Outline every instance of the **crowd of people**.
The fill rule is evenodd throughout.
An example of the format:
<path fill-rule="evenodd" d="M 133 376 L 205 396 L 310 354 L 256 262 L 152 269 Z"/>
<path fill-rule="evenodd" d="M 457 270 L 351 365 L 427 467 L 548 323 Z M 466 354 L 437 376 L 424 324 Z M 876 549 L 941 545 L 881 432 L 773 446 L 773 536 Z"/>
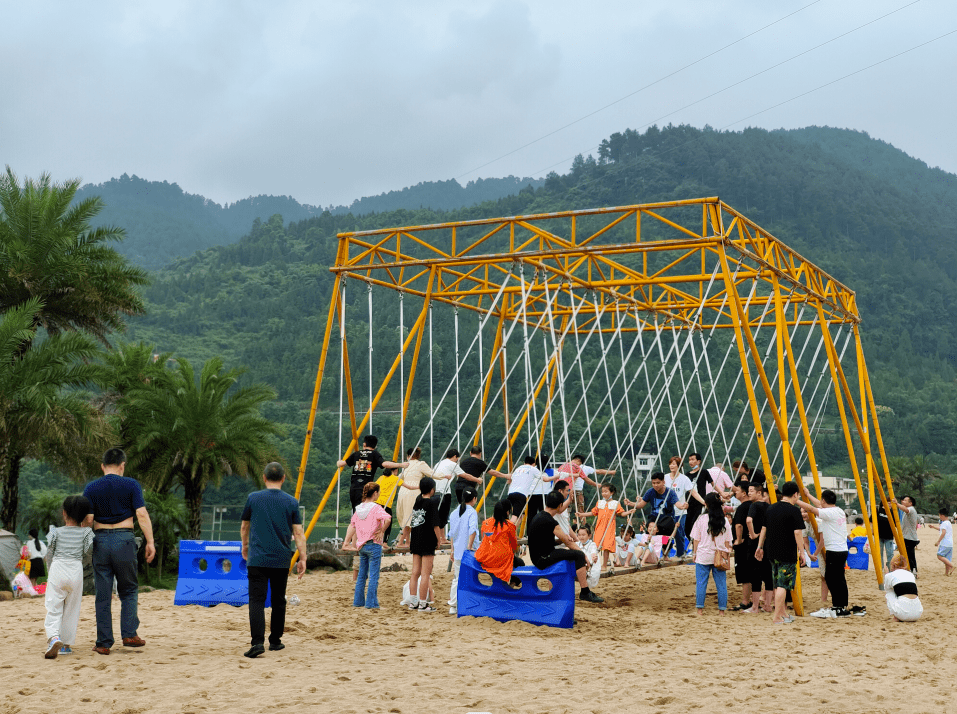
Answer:
<path fill-rule="evenodd" d="M 376 436 L 367 435 L 360 448 L 337 465 L 351 468 L 350 497 L 353 512 L 342 549 L 357 553 L 353 606 L 379 609 L 378 582 L 383 550 L 388 547 L 395 501 L 398 530 L 395 546 L 407 546 L 413 562 L 402 603 L 417 612 L 436 612 L 432 575 L 436 551 L 449 547 L 453 574 L 448 606 L 456 614 L 458 578 L 464 553 L 471 552 L 485 571 L 508 587 L 520 587 L 513 570 L 527 565 L 523 555 L 539 570 L 567 560 L 573 563 L 581 602 L 604 602 L 594 591 L 605 568 L 654 565 L 675 547 L 676 557 L 694 563 L 696 612 L 703 615 L 709 582 L 714 582 L 720 616 L 729 610 L 727 572 L 732 568 L 742 596 L 732 610 L 749 614 L 772 613 L 774 625 L 794 622 L 785 607 L 802 564 L 820 563 L 822 607 L 811 616 L 834 619 L 866 614 L 865 607 L 850 605 L 845 569 L 848 553 L 847 521 L 833 491 L 823 490 L 818 498 L 792 480 L 783 484 L 771 505 L 767 476 L 743 462 L 733 462 L 734 480 L 719 465 L 704 469 L 700 453 L 688 455 L 689 473 L 681 473 L 682 458 L 669 459 L 669 473 L 652 473 L 649 487 L 633 501 L 619 495 L 614 483 L 593 481 L 592 475 L 613 475 L 615 471 L 587 466 L 581 454 L 550 470 L 531 454 L 509 474 L 492 469 L 475 446 L 465 460 L 452 448 L 434 469 L 422 460 L 419 447 L 408 450 L 406 462 L 388 462 L 376 449 Z M 50 563 L 46 587 L 46 658 L 69 653 L 76 640 L 83 583 L 82 559 L 91 551 L 96 585 L 96 652 L 107 656 L 115 643 L 111 611 L 114 592 L 120 600 L 122 645 L 130 648 L 146 645 L 137 633 L 138 547 L 132 532 L 136 521 L 143 533 L 147 563 L 155 556 L 151 523 L 138 481 L 124 476 L 126 457 L 121 449 L 109 449 L 102 459 L 102 476 L 88 483 L 82 496 L 69 496 L 62 505 L 63 527 L 53 528 L 45 545 L 33 531 L 23 557 L 35 565 L 34 577 L 43 577 L 45 560 Z M 251 645 L 245 657 L 256 658 L 266 650 L 265 600 L 271 591 L 269 650 L 283 650 L 287 584 L 294 543 L 302 555 L 307 551 L 298 501 L 281 489 L 286 475 L 280 463 L 269 463 L 263 470 L 265 489 L 249 494 L 241 519 L 242 558 L 247 562 Z M 887 567 L 883 585 L 890 614 L 897 621 L 915 621 L 923 613 L 916 585 L 917 512 L 911 497 L 891 502 L 899 509 L 905 554 L 895 551 L 890 518 L 882 507 L 877 519 L 880 562 Z M 507 494 L 492 507 L 492 516 L 480 523 L 476 509 L 486 474 L 506 480 Z M 940 510 L 936 547 L 947 576 L 953 572 L 953 529 L 947 509 Z M 599 499 L 587 510 L 583 493 L 586 482 L 599 488 Z M 811 518 L 817 523 L 816 549 L 811 553 Z M 295 567 L 300 578 L 305 573 L 306 559 L 300 556 Z M 519 526 L 526 526 L 526 547 L 519 546 Z M 632 522 L 639 511 L 644 520 Z"/>

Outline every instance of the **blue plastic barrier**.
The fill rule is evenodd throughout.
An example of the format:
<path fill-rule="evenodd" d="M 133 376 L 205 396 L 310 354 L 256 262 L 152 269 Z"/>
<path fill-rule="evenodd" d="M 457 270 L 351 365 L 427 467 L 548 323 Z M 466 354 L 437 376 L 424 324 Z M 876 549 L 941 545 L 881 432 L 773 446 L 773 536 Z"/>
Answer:
<path fill-rule="evenodd" d="M 179 570 L 174 605 L 199 605 L 207 607 L 223 604 L 236 606 L 249 605 L 247 563 L 242 557 L 242 545 L 240 541 L 203 541 L 181 540 L 179 548 Z M 267 590 L 266 607 L 271 607 L 271 594 Z"/>
<path fill-rule="evenodd" d="M 867 543 L 867 538 L 863 536 L 847 540 L 848 548 L 848 552 L 847 563 L 851 569 L 864 570 L 869 570 L 869 554 L 864 551 L 864 548 Z"/>
<path fill-rule="evenodd" d="M 463 556 L 458 582 L 457 601 L 457 616 L 490 617 L 499 621 L 521 620 L 532 624 L 566 628 L 573 627 L 575 607 L 575 573 L 573 561 L 563 561 L 545 570 L 540 570 L 531 566 L 513 569 L 513 575 L 521 580 L 522 586 L 518 589 L 512 589 L 496 577 L 489 575 L 475 559 L 471 552 L 466 552 Z M 538 585 L 542 579 L 549 581 L 552 587 L 543 591 Z M 484 585 L 479 579 L 480 573 L 491 579 L 491 585 Z"/>
<path fill-rule="evenodd" d="M 869 570 L 869 554 L 864 551 L 864 547 L 867 543 L 867 537 L 859 537 L 847 540 L 848 548 L 847 564 L 852 569 L 865 570 Z M 812 538 L 810 539 L 810 554 L 816 553 L 816 541 Z M 811 561 L 811 568 L 819 568 L 819 561 Z"/>

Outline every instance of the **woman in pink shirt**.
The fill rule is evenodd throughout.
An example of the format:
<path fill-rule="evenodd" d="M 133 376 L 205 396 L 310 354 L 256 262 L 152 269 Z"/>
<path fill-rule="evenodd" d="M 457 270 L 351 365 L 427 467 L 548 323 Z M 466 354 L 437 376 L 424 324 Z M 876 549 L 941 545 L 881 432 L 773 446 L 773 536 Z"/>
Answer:
<path fill-rule="evenodd" d="M 714 569 L 715 550 L 730 552 L 732 543 L 730 526 L 723 511 L 721 496 L 712 491 L 705 496 L 706 511 L 699 516 L 692 529 L 691 536 L 693 543 L 696 574 L 696 605 L 699 616 L 704 613 L 705 598 L 709 576 L 713 577 L 718 597 L 719 614 L 724 616 L 727 606 L 727 572 Z"/>
<path fill-rule="evenodd" d="M 373 482 L 364 484 L 362 499 L 351 519 L 343 549 L 357 549 L 360 561 L 358 575 L 356 581 L 353 606 L 371 609 L 379 609 L 377 590 L 381 563 L 383 535 L 391 520 L 391 516 L 376 502 L 380 489 L 378 483 Z M 366 593 L 366 581 L 368 577 L 368 590 Z"/>

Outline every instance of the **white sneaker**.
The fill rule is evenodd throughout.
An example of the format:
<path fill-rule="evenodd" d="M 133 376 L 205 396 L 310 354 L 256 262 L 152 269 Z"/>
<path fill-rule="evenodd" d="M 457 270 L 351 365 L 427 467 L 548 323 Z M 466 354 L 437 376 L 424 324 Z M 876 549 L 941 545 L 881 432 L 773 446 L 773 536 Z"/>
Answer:
<path fill-rule="evenodd" d="M 810 614 L 809 616 L 818 618 L 827 619 L 836 619 L 837 616 L 834 610 L 831 608 L 824 607 Z"/>
<path fill-rule="evenodd" d="M 452 615 L 457 615 L 457 608 L 455 607 L 450 607 L 449 610 L 449 614 Z"/>
<path fill-rule="evenodd" d="M 44 656 L 47 659 L 55 659 L 57 656 L 63 644 L 58 636 L 53 636 L 48 642 L 48 647 Z"/>

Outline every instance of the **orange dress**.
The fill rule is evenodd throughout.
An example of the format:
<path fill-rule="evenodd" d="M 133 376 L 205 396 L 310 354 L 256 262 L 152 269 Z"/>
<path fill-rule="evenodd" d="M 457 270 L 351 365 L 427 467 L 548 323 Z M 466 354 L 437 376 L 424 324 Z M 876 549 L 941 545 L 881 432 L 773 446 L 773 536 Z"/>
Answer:
<path fill-rule="evenodd" d="M 518 546 L 515 525 L 509 521 L 497 529 L 494 518 L 488 518 L 483 522 L 480 530 L 482 539 L 481 543 L 475 554 L 476 559 L 486 571 L 503 581 L 508 582 L 512 574 L 514 559 L 514 553 Z"/>
<path fill-rule="evenodd" d="M 597 504 L 591 511 L 591 515 L 598 517 L 594 529 L 594 539 L 600 550 L 614 553 L 616 549 L 616 517 L 625 513 L 618 501 L 614 500 L 607 501 L 599 500 Z"/>

